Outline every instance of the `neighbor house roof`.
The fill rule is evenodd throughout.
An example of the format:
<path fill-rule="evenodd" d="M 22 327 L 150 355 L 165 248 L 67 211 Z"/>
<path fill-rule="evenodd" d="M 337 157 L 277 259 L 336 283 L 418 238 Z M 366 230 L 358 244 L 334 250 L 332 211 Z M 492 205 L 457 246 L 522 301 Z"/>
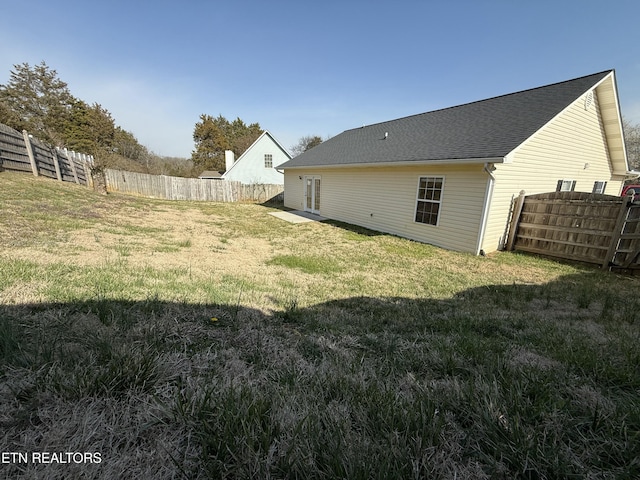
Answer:
<path fill-rule="evenodd" d="M 198 178 L 203 179 L 208 179 L 221 178 L 221 173 L 217 171 L 205 171 L 200 174 Z"/>
<path fill-rule="evenodd" d="M 345 131 L 283 164 L 278 168 L 312 167 L 381 164 L 401 162 L 444 161 L 481 161 L 489 159 L 499 161 L 520 145 L 583 94 L 595 86 L 614 71 L 606 71 L 571 80 L 466 104 L 366 126 Z"/>

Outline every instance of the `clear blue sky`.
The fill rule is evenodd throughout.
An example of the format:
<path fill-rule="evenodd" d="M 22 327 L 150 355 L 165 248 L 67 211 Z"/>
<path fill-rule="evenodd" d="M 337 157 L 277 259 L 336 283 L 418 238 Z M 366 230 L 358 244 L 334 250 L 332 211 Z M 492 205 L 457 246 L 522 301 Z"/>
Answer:
<path fill-rule="evenodd" d="M 142 144 L 159 155 L 189 157 L 194 147 L 192 133 L 201 113 L 259 123 L 288 148 L 305 135 L 333 136 L 351 128 L 558 82 L 614 68 L 616 72 L 622 115 L 640 124 L 640 3 L 636 0 L 496 0 L 458 1 L 270 0 L 184 1 L 144 0 L 75 1 L 35 0 L 26 3 L 2 0 L 0 10 L 3 20 L 0 30 L 0 83 L 7 83 L 13 65 L 26 62 L 33 66 L 44 60 L 68 86 L 73 95 L 89 103 L 97 102 L 110 111 L 118 125 L 134 134 Z"/>

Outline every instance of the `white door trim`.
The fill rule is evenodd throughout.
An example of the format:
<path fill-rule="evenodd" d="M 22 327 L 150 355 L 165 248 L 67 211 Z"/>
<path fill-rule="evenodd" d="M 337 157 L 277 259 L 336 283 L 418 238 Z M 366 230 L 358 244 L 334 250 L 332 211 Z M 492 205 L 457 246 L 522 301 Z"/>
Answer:
<path fill-rule="evenodd" d="M 304 192 L 304 211 L 320 215 L 321 184 L 321 176 L 315 175 L 308 175 L 304 177 L 304 186 L 303 184 Z"/>

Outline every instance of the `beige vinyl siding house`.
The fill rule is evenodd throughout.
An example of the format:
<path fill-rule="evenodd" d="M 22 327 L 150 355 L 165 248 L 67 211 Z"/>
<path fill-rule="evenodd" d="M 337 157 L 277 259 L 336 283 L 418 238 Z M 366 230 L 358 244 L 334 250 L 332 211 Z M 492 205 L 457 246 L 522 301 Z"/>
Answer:
<path fill-rule="evenodd" d="M 505 219 L 508 219 L 513 198 L 517 197 L 523 189 L 527 195 L 555 191 L 559 180 L 569 180 L 575 182 L 575 191 L 593 192 L 595 182 L 606 182 L 604 191 L 599 192 L 614 195 L 619 195 L 626 176 L 614 172 L 606 136 L 597 93 L 590 92 L 581 96 L 560 114 L 509 155 L 506 163 L 499 165 L 494 173 L 495 183 L 488 220 L 482 247 L 486 251 L 492 251 L 501 248 L 505 240 L 506 230 Z"/>
<path fill-rule="evenodd" d="M 469 198 L 483 198 L 487 177 L 477 165 L 456 166 L 446 170 L 426 166 L 386 167 L 375 169 L 349 168 L 330 168 L 310 170 L 302 176 L 293 171 L 285 170 L 285 206 L 305 210 L 304 183 L 306 176 L 319 177 L 321 182 L 320 207 L 319 214 L 324 217 L 452 249 L 464 251 L 474 251 L 477 246 L 477 236 L 480 225 L 482 202 L 469 202 Z M 418 182 L 421 177 L 442 177 L 443 183 L 440 217 L 437 226 L 415 222 Z"/>
<path fill-rule="evenodd" d="M 318 214 L 322 216 L 450 249 L 474 253 L 491 252 L 504 247 L 512 202 L 522 189 L 528 194 L 555 191 L 559 186 L 592 193 L 595 186 L 609 194 L 619 194 L 628 170 L 613 70 L 490 99 L 346 131 L 284 164 L 285 206 Z"/>

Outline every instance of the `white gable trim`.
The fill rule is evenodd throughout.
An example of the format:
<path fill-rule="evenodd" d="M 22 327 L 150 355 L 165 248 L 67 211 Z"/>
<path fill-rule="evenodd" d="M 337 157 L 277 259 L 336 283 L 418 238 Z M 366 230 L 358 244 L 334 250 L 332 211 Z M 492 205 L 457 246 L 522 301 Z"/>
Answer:
<path fill-rule="evenodd" d="M 614 118 L 611 118 L 611 114 L 607 115 L 609 109 L 603 109 L 600 104 L 600 112 L 602 116 L 603 126 L 605 131 L 606 139 L 613 171 L 613 175 L 623 175 L 628 172 L 629 166 L 624 137 L 624 132 L 622 124 L 622 116 L 618 97 L 617 84 L 615 76 L 615 71 L 613 71 L 594 87 L 594 91 L 598 94 L 597 90 L 605 87 L 601 85 L 608 80 L 610 83 L 610 91 L 613 96 L 615 107 L 615 111 Z M 620 165 L 623 160 L 624 166 Z"/>
<path fill-rule="evenodd" d="M 616 100 L 617 108 L 616 113 L 619 131 L 622 135 L 622 118 L 619 106 L 617 91 L 615 80 L 614 71 L 611 72 L 574 100 L 567 107 L 561 111 L 519 145 L 506 155 L 504 163 L 512 163 L 514 156 L 528 143 L 552 125 L 556 119 L 560 117 L 573 106 L 576 100 L 589 93 L 596 93 L 596 89 L 608 80 L 612 82 L 612 92 Z M 613 175 L 624 175 L 628 170 L 628 162 L 626 152 L 624 145 L 624 141 L 622 141 L 622 146 L 625 164 L 624 172 L 620 171 L 610 153 L 609 157 Z M 610 138 L 611 132 L 607 132 L 605 127 L 605 141 L 610 152 Z M 599 105 L 601 116 L 602 114 L 602 107 Z M 603 117 L 603 123 L 606 121 Z"/>

